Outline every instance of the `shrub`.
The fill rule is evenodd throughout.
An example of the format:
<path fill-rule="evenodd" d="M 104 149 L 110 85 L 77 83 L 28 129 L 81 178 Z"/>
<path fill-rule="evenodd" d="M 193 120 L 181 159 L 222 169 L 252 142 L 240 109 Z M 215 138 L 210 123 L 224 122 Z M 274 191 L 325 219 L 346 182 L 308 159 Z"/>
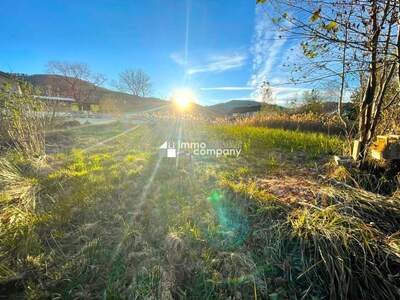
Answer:
<path fill-rule="evenodd" d="M 8 256 L 8 262 L 15 260 L 17 258 L 23 258 L 30 254 L 38 252 L 40 243 L 34 225 L 40 222 L 40 216 L 37 212 L 41 205 L 40 196 L 41 188 L 39 170 L 37 162 L 33 163 L 20 155 L 9 156 L 0 158 L 0 251 L 4 262 Z M 0 273 L 0 277 L 4 275 Z"/>
<path fill-rule="evenodd" d="M 329 288 L 331 299 L 398 299 L 400 294 L 399 285 L 399 280 L 396 274 L 399 267 L 399 240 L 398 229 L 400 225 L 400 218 L 399 199 L 395 197 L 385 197 L 343 184 L 336 187 L 330 187 L 322 192 L 322 199 L 328 198 L 333 205 L 326 207 L 319 207 L 311 205 L 308 207 L 295 209 L 288 218 L 293 238 L 299 239 L 304 272 L 301 276 L 305 276 L 311 285 L 324 286 Z"/>
<path fill-rule="evenodd" d="M 45 155 L 45 136 L 44 132 L 46 123 L 46 116 L 44 112 L 44 104 L 34 97 L 39 92 L 27 84 L 21 83 L 20 88 L 21 92 L 13 91 L 10 86 L 3 87 L 0 91 L 0 141 L 3 145 L 13 148 L 28 157 L 39 157 Z"/>

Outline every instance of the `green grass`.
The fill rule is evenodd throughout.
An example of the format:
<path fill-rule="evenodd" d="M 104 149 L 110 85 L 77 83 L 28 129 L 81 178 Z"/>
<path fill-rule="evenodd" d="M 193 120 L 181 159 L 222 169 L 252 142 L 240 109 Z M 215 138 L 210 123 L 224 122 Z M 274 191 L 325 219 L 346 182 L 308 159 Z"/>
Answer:
<path fill-rule="evenodd" d="M 317 158 L 323 155 L 330 154 L 341 153 L 343 145 L 343 141 L 338 137 L 334 137 L 319 133 L 311 133 L 294 131 L 279 129 L 260 128 L 254 127 L 235 125 L 237 126 L 223 125 L 225 126 L 217 125 L 211 129 L 216 132 L 217 136 L 227 140 L 233 139 L 242 143 L 244 151 L 254 154 L 260 151 L 264 151 L 276 149 L 281 151 L 290 152 L 298 152 L 300 151 L 306 153 L 308 158 Z"/>
<path fill-rule="evenodd" d="M 233 141 L 243 144 L 244 153 L 238 158 L 181 158 L 179 165 L 173 160 L 158 158 L 158 147 L 169 137 L 176 138 L 179 134 L 175 124 L 142 125 L 133 130 L 121 124 L 76 129 L 68 133 L 70 146 L 60 153 L 51 154 L 43 166 L 10 155 L 4 163 L 9 165 L 0 175 L 1 198 L 0 215 L 0 283 L 27 271 L 22 291 L 11 292 L 15 297 L 23 295 L 33 299 L 51 298 L 74 299 L 171 299 L 175 298 L 190 299 L 286 299 L 295 297 L 308 299 L 374 296 L 389 299 L 396 297 L 394 269 L 399 251 L 399 239 L 395 229 L 400 215 L 395 202 L 385 208 L 383 201 L 395 201 L 383 197 L 370 202 L 366 194 L 331 188 L 306 207 L 286 203 L 260 186 L 257 180 L 267 176 L 289 176 L 285 169 L 295 170 L 307 163 L 296 158 L 301 154 L 309 158 L 323 159 L 342 148 L 340 139 L 317 134 L 237 126 L 202 126 L 188 122 L 183 125 L 182 139 L 198 141 Z M 106 143 L 98 143 L 117 135 L 119 137 Z M 34 207 L 24 205 L 33 201 L 38 204 Z M 389 270 L 383 263 L 388 256 Z M 389 213 L 393 216 L 387 219 L 382 217 Z"/>

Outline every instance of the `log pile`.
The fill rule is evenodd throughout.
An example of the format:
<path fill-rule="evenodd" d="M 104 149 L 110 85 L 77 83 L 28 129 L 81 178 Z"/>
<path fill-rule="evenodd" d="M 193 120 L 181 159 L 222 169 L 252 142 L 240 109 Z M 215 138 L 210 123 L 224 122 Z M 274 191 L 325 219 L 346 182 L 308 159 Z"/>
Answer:
<path fill-rule="evenodd" d="M 377 141 L 372 144 L 371 149 L 371 156 L 376 159 L 379 160 L 400 160 L 400 135 L 387 135 L 383 136 L 377 136 Z"/>

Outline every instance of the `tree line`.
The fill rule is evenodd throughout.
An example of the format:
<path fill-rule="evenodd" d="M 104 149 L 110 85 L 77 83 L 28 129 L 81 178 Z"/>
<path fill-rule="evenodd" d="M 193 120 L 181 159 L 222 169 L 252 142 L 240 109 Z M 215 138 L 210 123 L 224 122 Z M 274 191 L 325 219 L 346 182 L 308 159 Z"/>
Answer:
<path fill-rule="evenodd" d="M 63 87 L 57 87 L 49 86 L 47 93 L 56 95 L 60 95 L 73 98 L 79 103 L 84 103 L 90 100 L 95 91 L 105 83 L 106 78 L 103 74 L 94 73 L 88 65 L 84 63 L 73 63 L 58 61 L 50 61 L 47 65 L 47 73 L 53 75 L 59 76 L 63 83 Z M 112 84 L 117 90 L 134 96 L 142 97 L 146 97 L 150 95 L 152 91 L 152 83 L 149 75 L 140 69 L 127 69 L 119 74 L 117 81 L 113 81 Z"/>

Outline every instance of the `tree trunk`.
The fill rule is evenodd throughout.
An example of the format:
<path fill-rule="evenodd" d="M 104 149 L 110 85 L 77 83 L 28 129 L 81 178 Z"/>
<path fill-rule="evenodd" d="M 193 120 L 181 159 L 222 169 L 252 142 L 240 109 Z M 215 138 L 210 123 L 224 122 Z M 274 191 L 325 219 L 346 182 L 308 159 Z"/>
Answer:
<path fill-rule="evenodd" d="M 369 68 L 369 73 L 367 85 L 363 97 L 360 107 L 359 132 L 360 150 L 359 159 L 362 167 L 365 163 L 368 153 L 368 146 L 374 134 L 374 128 L 373 123 L 374 114 L 373 110 L 377 85 L 377 63 L 378 41 L 379 35 L 380 33 L 378 25 L 378 14 L 377 1 L 373 0 L 371 15 L 372 23 L 372 34 L 370 50 L 371 50 L 371 60 Z"/>
<path fill-rule="evenodd" d="M 375 95 L 374 97 L 376 86 L 376 81 L 372 79 L 375 75 L 371 72 L 369 76 L 368 82 L 360 107 L 359 132 L 360 150 L 359 159 L 363 164 L 368 153 L 367 153 L 369 141 L 373 134 L 371 131 L 372 109 L 373 104 Z"/>
<path fill-rule="evenodd" d="M 52 106 L 52 114 L 50 122 L 50 126 L 53 126 L 54 125 L 54 121 L 55 117 L 58 104 L 56 100 L 54 100 L 54 102 Z"/>
<path fill-rule="evenodd" d="M 397 28 L 397 50 L 396 48 L 397 56 L 397 72 L 398 82 L 398 86 L 400 89 L 400 13 L 398 13 Z M 397 1 L 398 5 L 398 9 L 400 9 L 400 0 Z"/>

